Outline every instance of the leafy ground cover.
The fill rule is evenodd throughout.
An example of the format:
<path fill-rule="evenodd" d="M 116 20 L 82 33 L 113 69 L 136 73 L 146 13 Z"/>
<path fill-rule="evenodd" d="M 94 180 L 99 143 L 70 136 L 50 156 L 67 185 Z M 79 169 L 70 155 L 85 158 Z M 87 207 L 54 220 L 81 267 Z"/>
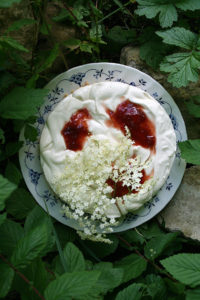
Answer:
<path fill-rule="evenodd" d="M 37 134 L 32 125 L 35 121 L 35 114 L 47 91 L 42 88 L 47 82 L 55 76 L 54 65 L 57 59 L 62 60 L 63 69 L 89 62 L 104 61 L 119 61 L 120 50 L 125 45 L 131 43 L 140 47 L 140 57 L 151 67 L 165 72 L 169 82 L 178 88 L 199 80 L 200 56 L 200 43 L 199 26 L 200 0 L 143 0 L 133 1 L 105 0 L 93 1 L 89 0 L 63 1 L 56 1 L 59 11 L 53 18 L 52 22 L 74 27 L 76 35 L 61 42 L 55 40 L 52 33 L 52 24 L 47 17 L 48 5 L 54 2 L 37 0 L 23 3 L 30 6 L 35 19 L 23 18 L 12 23 L 0 36 L 0 92 L 1 96 L 0 109 L 0 162 L 1 166 L 0 185 L 0 298 L 9 300 L 16 299 L 44 299 L 48 300 L 77 299 L 100 299 L 135 300 L 144 299 L 195 300 L 200 299 L 200 264 L 199 243 L 185 238 L 179 233 L 169 233 L 154 220 L 132 230 L 120 234 L 110 235 L 113 241 L 111 245 L 80 240 L 75 231 L 53 220 L 37 205 L 25 186 L 18 163 L 18 154 L 21 144 L 18 140 L 20 129 L 25 126 L 25 136 L 33 142 Z M 38 35 L 32 58 L 27 60 L 24 55 L 30 51 L 12 37 L 12 33 L 30 25 L 36 26 Z M 200 139 L 179 143 L 183 158 L 190 164 L 200 164 Z M 190 114 L 194 116 L 194 122 L 199 121 L 200 115 L 200 96 L 196 95 L 185 103 Z M 0 1 L 0 8 L 9 9 L 16 4 L 20 4 L 21 0 Z M 50 47 L 42 50 L 41 43 L 44 39 L 48 40 Z"/>

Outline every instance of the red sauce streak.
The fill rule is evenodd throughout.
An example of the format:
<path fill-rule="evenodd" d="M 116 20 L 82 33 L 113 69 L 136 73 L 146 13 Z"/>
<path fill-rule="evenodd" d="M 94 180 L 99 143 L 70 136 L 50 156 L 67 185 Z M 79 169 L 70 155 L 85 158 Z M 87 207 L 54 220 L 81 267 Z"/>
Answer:
<path fill-rule="evenodd" d="M 120 104 L 117 107 L 115 111 L 113 111 L 107 108 L 106 111 L 110 117 L 110 120 L 106 121 L 108 126 L 112 126 L 121 130 L 126 135 L 125 126 L 127 126 L 129 130 L 131 135 L 131 139 L 135 142 L 135 145 L 139 145 L 145 148 L 148 148 L 152 150 L 155 150 L 156 139 L 155 134 L 155 126 L 152 121 L 148 119 L 147 115 L 145 114 L 141 105 L 133 103 L 129 100 L 125 100 Z"/>
<path fill-rule="evenodd" d="M 86 140 L 91 134 L 88 129 L 88 126 L 87 121 L 92 118 L 91 117 L 87 109 L 85 108 L 79 110 L 71 116 L 70 121 L 66 123 L 61 131 L 61 133 L 64 139 L 65 143 L 67 149 L 75 151 L 79 151 L 83 149 L 84 144 Z"/>
<path fill-rule="evenodd" d="M 138 190 L 131 190 L 130 192 L 130 188 L 129 188 L 125 185 L 124 187 L 122 181 L 115 182 L 110 178 L 108 179 L 107 179 L 106 183 L 113 188 L 113 191 L 111 195 L 113 198 L 118 197 L 122 197 L 127 194 L 129 193 L 133 193 L 134 194 L 138 193 Z M 143 168 L 142 172 L 142 176 L 143 175 L 140 180 L 141 185 L 142 184 L 146 181 L 151 178 L 151 174 L 149 175 L 148 176 Z"/>

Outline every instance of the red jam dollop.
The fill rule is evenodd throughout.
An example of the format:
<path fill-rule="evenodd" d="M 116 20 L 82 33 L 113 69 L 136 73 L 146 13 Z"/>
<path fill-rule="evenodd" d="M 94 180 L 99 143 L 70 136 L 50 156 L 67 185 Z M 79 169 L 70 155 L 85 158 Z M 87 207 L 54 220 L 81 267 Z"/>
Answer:
<path fill-rule="evenodd" d="M 143 110 L 142 106 L 134 103 L 127 99 L 117 106 L 115 112 L 107 108 L 106 111 L 110 117 L 110 120 L 106 121 L 108 126 L 112 126 L 116 128 L 121 130 L 125 135 L 126 133 L 125 126 L 127 126 L 129 130 L 131 135 L 131 139 L 135 142 L 135 145 L 139 145 L 145 148 L 148 148 L 155 151 L 156 138 L 155 135 L 155 126 L 151 120 L 147 116 Z"/>
<path fill-rule="evenodd" d="M 71 116 L 70 120 L 66 123 L 61 131 L 61 133 L 64 139 L 65 143 L 67 149 L 74 151 L 79 151 L 83 149 L 84 144 L 87 139 L 91 134 L 89 131 L 87 121 L 91 119 L 91 117 L 87 109 L 85 107 L 84 109 L 80 109 L 75 113 Z"/>

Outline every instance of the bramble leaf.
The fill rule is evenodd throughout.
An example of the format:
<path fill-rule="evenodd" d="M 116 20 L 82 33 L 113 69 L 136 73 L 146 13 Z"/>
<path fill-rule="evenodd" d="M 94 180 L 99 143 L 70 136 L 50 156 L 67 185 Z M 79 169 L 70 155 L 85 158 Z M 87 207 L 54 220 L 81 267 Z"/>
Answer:
<path fill-rule="evenodd" d="M 0 262 L 0 294 L 0 298 L 4 298 L 7 294 L 9 291 L 11 287 L 14 276 L 14 271 L 9 265 Z"/>
<path fill-rule="evenodd" d="M 14 89 L 3 98 L 0 104 L 0 114 L 3 118 L 10 119 L 18 119 L 25 120 L 31 116 L 35 115 L 37 112 L 38 107 L 42 104 L 46 95 L 48 91 L 43 89 L 30 89 L 22 87 L 15 87 Z"/>
<path fill-rule="evenodd" d="M 17 187 L 14 183 L 10 182 L 7 178 L 3 177 L 0 173 L 0 210 L 3 210 L 5 206 L 5 201 L 12 193 Z"/>
<path fill-rule="evenodd" d="M 196 82 L 199 78 L 198 69 L 199 71 L 200 65 L 200 53 L 193 51 L 194 52 L 175 53 L 171 55 L 167 56 L 163 62 L 160 66 L 160 70 L 165 72 L 169 72 L 170 74 L 168 77 L 168 81 L 175 87 L 187 86 L 189 82 L 189 81 Z"/>
<path fill-rule="evenodd" d="M 20 239 L 16 246 L 11 258 L 11 261 L 14 266 L 21 269 L 26 267 L 29 263 L 42 254 L 47 245 L 48 239 L 48 224 L 46 223 L 42 223 L 44 224 L 40 224 L 27 233 L 24 237 Z"/>
<path fill-rule="evenodd" d="M 18 223 L 8 219 L 4 221 L 4 222 L 0 227 L 0 234 L 1 240 L 0 247 L 0 251 L 5 254 L 9 256 L 11 255 L 16 247 L 17 242 L 23 237 L 24 233 L 24 231 L 21 225 Z"/>
<path fill-rule="evenodd" d="M 161 263 L 168 272 L 176 279 L 183 283 L 192 286 L 190 287 L 195 287 L 199 285 L 200 285 L 200 254 L 181 253 L 176 255 L 172 256 L 160 261 Z"/>
<path fill-rule="evenodd" d="M 9 181 L 13 182 L 14 184 L 18 185 L 22 178 L 21 172 L 19 170 L 16 166 L 15 164 L 10 161 L 9 161 L 6 167 L 5 174 L 5 175 Z"/>
<path fill-rule="evenodd" d="M 35 141 L 37 139 L 38 133 L 36 128 L 29 124 L 26 124 L 24 132 L 24 135 L 25 139 L 32 141 Z"/>
<path fill-rule="evenodd" d="M 178 20 L 177 19 L 177 12 L 175 6 L 167 1 L 159 0 L 161 1 L 155 0 L 139 0 L 137 1 L 139 5 L 137 9 L 136 8 L 135 13 L 141 16 L 145 15 L 147 18 L 151 19 L 159 15 L 159 20 L 160 24 L 163 28 L 172 26 L 173 22 Z"/>
<path fill-rule="evenodd" d="M 154 238 L 153 238 L 145 245 L 144 249 L 144 253 L 146 257 L 152 260 L 153 260 L 159 256 L 165 250 L 176 238 L 178 234 L 177 232 L 173 233 L 166 233 L 164 236 L 163 234 Z"/>
<path fill-rule="evenodd" d="M 22 45 L 16 40 L 8 36 L 2 36 L 0 39 L 0 43 L 4 44 L 5 45 L 20 51 L 27 52 L 29 52 L 29 50 Z"/>
<path fill-rule="evenodd" d="M 22 219 L 26 217 L 28 214 L 35 206 L 36 205 L 34 200 L 30 193 L 26 190 L 22 188 L 18 188 L 17 190 L 13 192 L 11 196 L 7 199 L 6 204 L 6 208 L 7 212 L 18 219 Z"/>
<path fill-rule="evenodd" d="M 155 300 L 160 299 L 166 299 L 166 286 L 162 277 L 158 276 L 154 274 L 150 274 L 146 276 L 145 281 L 145 282 L 147 286 L 147 291 L 150 296 Z"/>
<path fill-rule="evenodd" d="M 50 283 L 47 287 L 44 294 L 46 300 L 56 300 L 54 299 L 64 300 L 68 299 L 81 297 L 85 295 L 92 289 L 94 285 L 97 281 L 100 275 L 100 272 L 96 271 L 83 271 L 81 272 L 65 273 Z"/>
<path fill-rule="evenodd" d="M 143 293 L 145 289 L 145 285 L 143 284 L 138 283 L 134 283 L 125 288 L 117 294 L 115 300 L 129 300 L 131 299 L 138 300 L 142 299 Z"/>
<path fill-rule="evenodd" d="M 195 96 L 191 98 L 190 101 L 186 102 L 185 103 L 186 106 L 189 113 L 190 114 L 196 118 L 200 118 L 200 96 Z"/>
<path fill-rule="evenodd" d="M 187 162 L 193 164 L 200 165 L 200 139 L 195 139 L 197 140 L 188 140 L 183 142 L 179 142 L 179 146 L 181 151 L 181 157 L 185 159 L 186 161 Z"/>
<path fill-rule="evenodd" d="M 187 10 L 191 10 L 192 11 L 200 9 L 200 1 L 198 0 L 182 0 L 180 1 L 176 1 L 176 7 L 177 7 L 185 11 Z"/>
<path fill-rule="evenodd" d="M 199 300 L 200 298 L 200 288 L 195 288 L 197 289 L 190 289 L 186 290 L 186 300 Z"/>
<path fill-rule="evenodd" d="M 197 35 L 189 30 L 184 29 L 186 28 L 178 27 L 174 27 L 170 29 L 165 31 L 157 31 L 156 34 L 162 38 L 164 43 L 173 45 L 186 49 L 191 49 L 191 50 L 196 46 L 197 40 Z"/>
<path fill-rule="evenodd" d="M 0 213 L 0 226 L 3 224 L 6 219 L 7 215 L 6 213 Z"/>
<path fill-rule="evenodd" d="M 147 266 L 147 262 L 142 258 L 136 254 L 132 254 L 130 255 L 125 257 L 121 260 L 116 262 L 115 265 L 115 267 L 120 268 L 124 270 L 123 282 L 126 282 L 139 276 L 145 271 Z"/>

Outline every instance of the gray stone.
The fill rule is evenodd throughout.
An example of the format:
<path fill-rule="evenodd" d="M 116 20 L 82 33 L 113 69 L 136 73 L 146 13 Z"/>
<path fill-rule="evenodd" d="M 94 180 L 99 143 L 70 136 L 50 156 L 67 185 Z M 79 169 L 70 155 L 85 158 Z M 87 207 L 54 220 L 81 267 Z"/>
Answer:
<path fill-rule="evenodd" d="M 200 228 L 199 230 L 200 222 L 200 166 L 194 166 L 192 167 L 186 170 L 186 171 L 181 184 L 174 197 L 167 206 L 158 216 L 158 220 L 161 222 L 164 220 L 166 228 L 172 231 L 178 230 L 182 232 L 185 236 L 200 241 Z"/>
<path fill-rule="evenodd" d="M 200 137 L 200 122 L 197 122 L 193 117 L 189 115 L 186 107 L 184 103 L 185 100 L 189 100 L 192 96 L 200 94 L 200 80 L 196 83 L 190 83 L 187 87 L 177 88 L 173 87 L 167 80 L 167 74 L 162 73 L 158 70 L 157 72 L 150 67 L 143 61 L 140 58 L 139 51 L 138 47 L 127 46 L 122 49 L 121 54 L 120 61 L 121 63 L 138 69 L 144 72 L 149 75 L 161 84 L 168 92 L 172 96 L 179 108 L 183 116 L 186 126 L 189 139 L 196 139 Z"/>

